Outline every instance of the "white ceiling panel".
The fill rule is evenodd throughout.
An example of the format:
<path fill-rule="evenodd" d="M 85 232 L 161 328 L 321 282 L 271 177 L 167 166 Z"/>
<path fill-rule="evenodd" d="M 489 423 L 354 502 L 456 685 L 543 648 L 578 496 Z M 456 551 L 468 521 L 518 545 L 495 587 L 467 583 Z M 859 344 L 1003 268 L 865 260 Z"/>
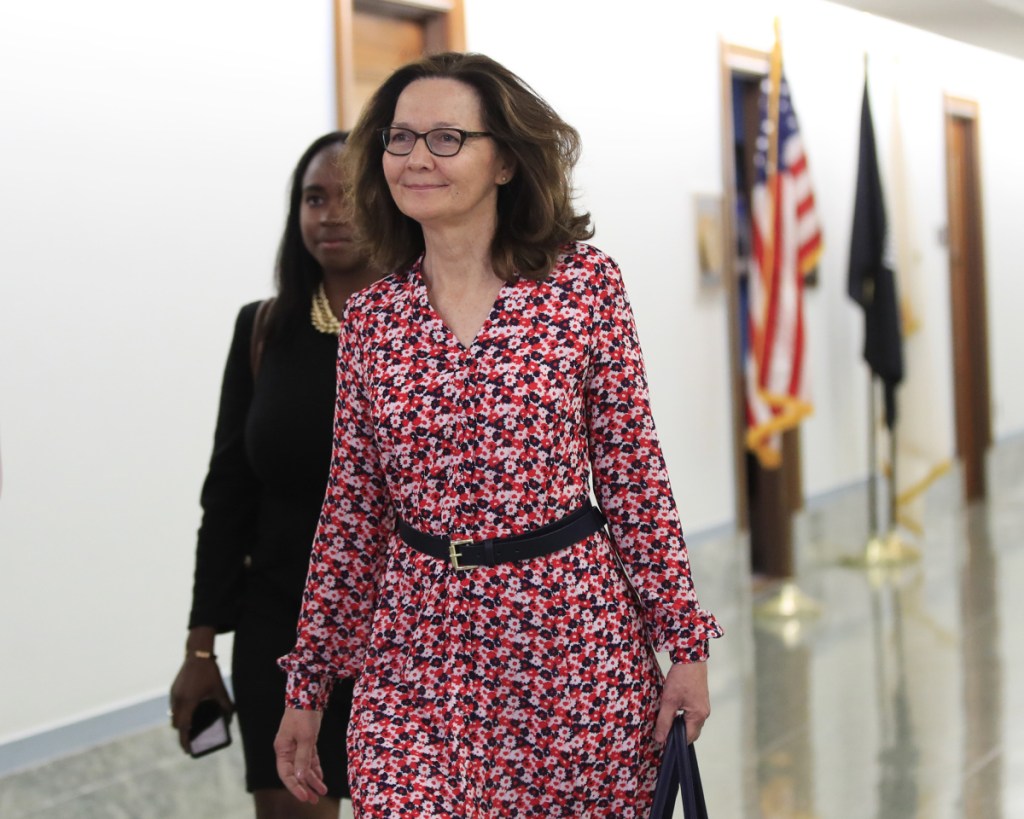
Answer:
<path fill-rule="evenodd" d="M 832 0 L 840 4 L 987 49 L 1024 59 L 1024 0 Z"/>

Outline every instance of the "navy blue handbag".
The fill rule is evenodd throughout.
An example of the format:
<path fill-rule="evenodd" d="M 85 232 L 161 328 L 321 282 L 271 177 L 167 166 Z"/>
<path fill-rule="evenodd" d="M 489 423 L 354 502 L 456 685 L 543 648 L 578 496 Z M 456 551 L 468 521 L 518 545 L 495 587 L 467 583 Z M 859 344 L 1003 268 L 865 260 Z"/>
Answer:
<path fill-rule="evenodd" d="M 704 819 L 708 817 L 694 746 L 686 743 L 686 730 L 683 716 L 677 716 L 669 733 L 657 782 L 650 819 L 672 819 L 677 795 L 681 793 L 685 819 Z"/>

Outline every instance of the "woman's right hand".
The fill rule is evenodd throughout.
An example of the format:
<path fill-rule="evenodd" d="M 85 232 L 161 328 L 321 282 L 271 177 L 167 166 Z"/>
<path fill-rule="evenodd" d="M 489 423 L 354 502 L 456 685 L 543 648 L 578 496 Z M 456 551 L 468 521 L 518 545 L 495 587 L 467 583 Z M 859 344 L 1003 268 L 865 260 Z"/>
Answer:
<path fill-rule="evenodd" d="M 195 657 L 190 651 L 171 685 L 170 694 L 171 726 L 178 731 L 180 745 L 185 752 L 189 752 L 189 731 L 196 706 L 203 700 L 212 699 L 218 702 L 226 715 L 232 713 L 234 708 L 215 659 Z M 212 638 L 210 644 L 212 649 Z"/>
<path fill-rule="evenodd" d="M 316 804 L 320 796 L 326 795 L 327 788 L 323 780 L 323 773 L 318 755 L 316 742 L 323 712 L 286 708 L 274 744 L 278 775 L 286 787 L 299 801 Z"/>

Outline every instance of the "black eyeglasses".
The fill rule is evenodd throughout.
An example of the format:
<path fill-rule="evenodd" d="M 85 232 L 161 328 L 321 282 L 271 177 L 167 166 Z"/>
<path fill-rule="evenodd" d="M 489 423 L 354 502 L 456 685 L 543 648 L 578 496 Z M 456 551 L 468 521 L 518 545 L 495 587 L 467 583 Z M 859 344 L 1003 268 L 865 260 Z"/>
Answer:
<path fill-rule="evenodd" d="M 418 139 L 422 138 L 431 154 L 441 157 L 450 157 L 458 154 L 467 139 L 473 137 L 484 137 L 491 136 L 490 132 L 471 131 L 455 128 L 435 128 L 422 133 L 399 127 L 386 127 L 380 129 L 385 150 L 392 155 L 407 156 L 412 152 Z"/>

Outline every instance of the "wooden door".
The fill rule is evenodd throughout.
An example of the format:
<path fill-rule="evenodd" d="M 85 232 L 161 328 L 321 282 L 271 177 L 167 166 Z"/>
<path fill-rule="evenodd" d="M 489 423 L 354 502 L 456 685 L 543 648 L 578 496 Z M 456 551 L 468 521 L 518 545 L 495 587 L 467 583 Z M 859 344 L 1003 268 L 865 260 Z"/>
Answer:
<path fill-rule="evenodd" d="M 978 142 L 977 104 L 968 101 L 946 97 L 947 185 L 949 226 L 948 231 L 950 266 L 955 418 L 957 449 L 962 465 L 965 499 L 969 501 L 986 496 L 985 457 L 991 442 L 991 425 L 986 294 Z"/>
<path fill-rule="evenodd" d="M 337 107 L 339 128 L 350 129 L 355 123 L 364 104 L 384 79 L 397 68 L 426 54 L 450 50 L 461 51 L 466 49 L 462 0 L 334 0 L 335 20 Z"/>

